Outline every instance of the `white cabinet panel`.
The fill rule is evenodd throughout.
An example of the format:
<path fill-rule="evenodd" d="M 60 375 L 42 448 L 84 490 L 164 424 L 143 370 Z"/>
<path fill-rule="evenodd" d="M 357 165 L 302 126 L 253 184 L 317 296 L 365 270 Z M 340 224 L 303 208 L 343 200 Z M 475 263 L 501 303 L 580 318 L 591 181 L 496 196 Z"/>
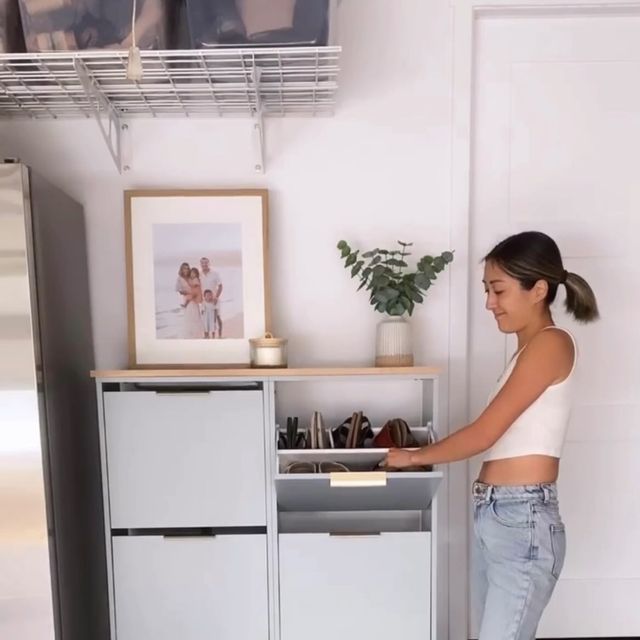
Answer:
<path fill-rule="evenodd" d="M 115 609 L 117 640 L 268 640 L 268 614 L 266 537 L 262 535 L 220 535 L 215 537 L 168 537 L 156 536 L 114 537 L 113 542 Z"/>
<path fill-rule="evenodd" d="M 215 391 L 203 393 L 108 392 L 104 394 L 107 459 L 112 528 L 129 528 L 227 526 L 264 526 L 266 521 L 263 400 L 261 390 Z"/>
<path fill-rule="evenodd" d="M 393 637 L 408 640 L 428 640 L 431 636 L 431 534 L 427 532 L 403 532 L 372 535 L 340 536 L 324 534 L 280 534 L 279 539 L 281 623 L 281 640 L 325 640 L 330 637 L 339 640 L 388 640 Z"/>

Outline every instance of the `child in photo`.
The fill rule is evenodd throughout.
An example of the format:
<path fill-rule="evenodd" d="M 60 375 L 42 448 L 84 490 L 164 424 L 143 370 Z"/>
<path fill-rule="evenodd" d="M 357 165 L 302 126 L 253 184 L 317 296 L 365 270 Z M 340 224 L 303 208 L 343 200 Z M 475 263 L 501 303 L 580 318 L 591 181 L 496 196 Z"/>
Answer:
<path fill-rule="evenodd" d="M 204 301 L 202 305 L 203 322 L 205 334 L 205 338 L 215 338 L 216 325 L 217 311 L 218 305 L 214 298 L 213 292 L 209 289 L 204 291 Z"/>

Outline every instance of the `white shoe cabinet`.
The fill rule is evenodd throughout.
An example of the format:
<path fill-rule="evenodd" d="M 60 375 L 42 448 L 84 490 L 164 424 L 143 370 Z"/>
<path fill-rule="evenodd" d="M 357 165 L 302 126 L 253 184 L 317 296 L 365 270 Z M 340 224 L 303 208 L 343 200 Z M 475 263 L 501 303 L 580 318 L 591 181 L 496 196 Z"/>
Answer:
<path fill-rule="evenodd" d="M 100 414 L 100 435 L 112 629 L 112 640 L 377 640 L 400 637 L 404 640 L 436 639 L 437 501 L 442 471 L 386 472 L 376 469 L 387 449 L 277 449 L 278 434 L 289 416 L 298 415 L 301 428 L 308 424 L 314 410 L 322 411 L 326 425 L 332 429 L 355 410 L 364 410 L 376 431 L 386 419 L 403 416 L 419 439 L 425 437 L 428 421 L 438 430 L 438 373 L 431 368 L 331 369 L 148 371 L 95 372 Z M 343 462 L 351 471 L 334 473 L 287 473 L 290 462 Z"/>

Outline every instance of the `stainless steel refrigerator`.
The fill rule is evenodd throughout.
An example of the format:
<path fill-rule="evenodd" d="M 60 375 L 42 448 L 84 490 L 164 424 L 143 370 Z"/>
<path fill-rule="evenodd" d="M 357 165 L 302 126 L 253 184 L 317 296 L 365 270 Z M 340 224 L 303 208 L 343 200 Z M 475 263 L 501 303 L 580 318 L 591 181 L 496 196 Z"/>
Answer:
<path fill-rule="evenodd" d="M 96 406 L 90 371 L 94 367 L 84 219 L 82 207 L 21 163 L 0 162 L 0 639 L 7 640 L 105 640 L 109 637 L 107 591 Z"/>

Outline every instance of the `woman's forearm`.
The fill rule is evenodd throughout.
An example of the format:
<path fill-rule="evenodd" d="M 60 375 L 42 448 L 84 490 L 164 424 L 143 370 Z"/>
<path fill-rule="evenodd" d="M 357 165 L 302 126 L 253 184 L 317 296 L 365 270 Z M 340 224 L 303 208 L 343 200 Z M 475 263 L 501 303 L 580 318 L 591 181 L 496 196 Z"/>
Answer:
<path fill-rule="evenodd" d="M 411 463 L 418 465 L 431 465 L 452 462 L 466 459 L 474 456 L 488 449 L 490 444 L 478 428 L 472 424 L 460 429 L 451 435 L 438 442 L 423 447 L 411 453 Z"/>

